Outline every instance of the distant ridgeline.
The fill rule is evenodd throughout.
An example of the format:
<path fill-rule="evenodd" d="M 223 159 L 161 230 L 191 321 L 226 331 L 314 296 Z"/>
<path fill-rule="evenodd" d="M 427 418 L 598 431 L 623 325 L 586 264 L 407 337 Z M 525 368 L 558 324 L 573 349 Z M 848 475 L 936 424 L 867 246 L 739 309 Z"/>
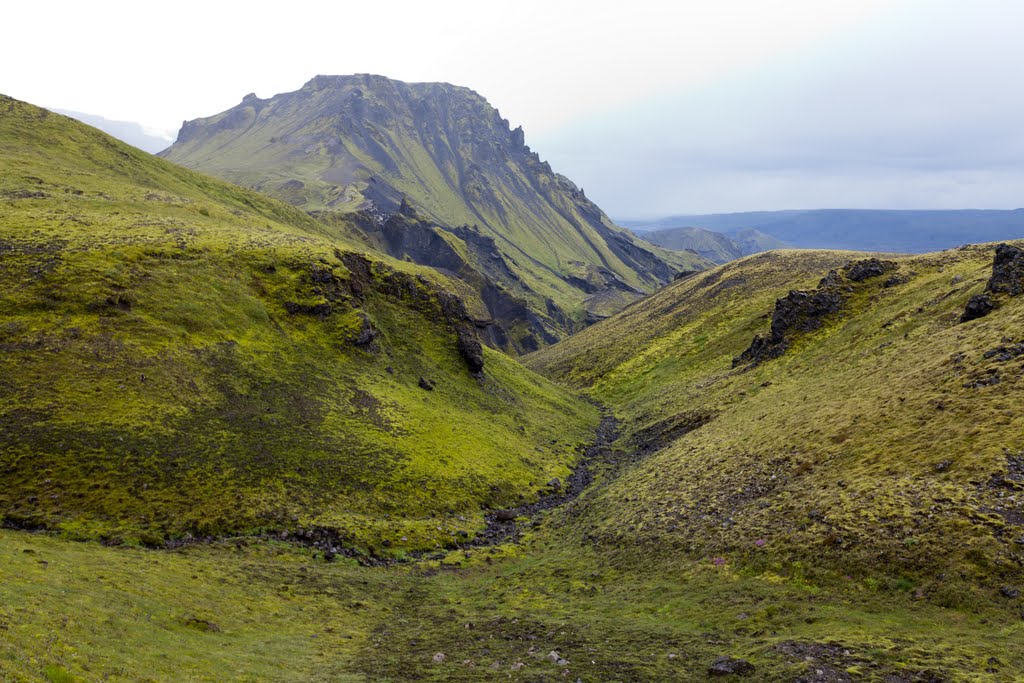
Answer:
<path fill-rule="evenodd" d="M 778 239 L 754 229 L 747 229 L 726 233 L 693 227 L 676 227 L 659 229 L 643 233 L 644 238 L 650 242 L 669 249 L 690 251 L 716 264 L 720 264 L 746 256 L 768 250 L 786 248 L 788 245 Z"/>
<path fill-rule="evenodd" d="M 316 76 L 297 91 L 263 99 L 248 94 L 239 105 L 221 114 L 184 123 L 175 144 L 162 154 L 165 158 L 278 197 L 339 228 L 343 223 L 354 237 L 395 257 L 456 274 L 466 286 L 463 292 L 488 344 L 514 352 L 530 351 L 552 342 L 614 312 L 673 278 L 677 271 L 703 269 L 711 263 L 691 252 L 677 253 L 649 244 L 616 225 L 568 179 L 558 174 L 525 145 L 522 128 L 513 129 L 482 96 L 466 88 L 440 83 L 409 84 L 374 75 Z"/>
<path fill-rule="evenodd" d="M 868 210 L 826 209 L 673 216 L 651 221 L 629 221 L 624 223 L 651 241 L 668 246 L 662 237 L 654 237 L 659 233 L 682 226 L 693 226 L 728 233 L 754 229 L 794 247 L 805 248 L 848 249 L 884 252 L 921 253 L 949 248 L 967 243 L 991 242 L 1024 237 L 1024 209 L 1006 210 Z"/>

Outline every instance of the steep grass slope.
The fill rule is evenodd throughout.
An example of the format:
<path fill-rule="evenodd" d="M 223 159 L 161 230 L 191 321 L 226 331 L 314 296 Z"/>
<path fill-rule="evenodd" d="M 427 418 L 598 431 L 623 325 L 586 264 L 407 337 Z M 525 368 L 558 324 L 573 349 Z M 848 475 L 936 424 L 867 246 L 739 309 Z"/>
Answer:
<path fill-rule="evenodd" d="M 396 213 L 406 202 L 427 221 L 444 229 L 446 236 L 476 269 L 514 295 L 526 300 L 543 322 L 536 336 L 544 344 L 544 332 L 557 338 L 580 327 L 591 315 L 604 316 L 671 279 L 675 271 L 705 267 L 707 262 L 692 254 L 676 254 L 646 243 L 616 225 L 569 180 L 555 172 L 525 145 L 522 129 L 514 130 L 484 98 L 469 89 L 440 83 L 409 84 L 373 75 L 317 76 L 299 90 L 263 100 L 250 94 L 237 106 L 218 115 L 184 123 L 176 143 L 162 154 L 171 160 L 267 192 L 307 210 L 367 213 L 366 229 L 373 233 L 381 215 Z"/>
<path fill-rule="evenodd" d="M 58 529 L 71 536 L 160 544 L 166 539 L 328 528 L 336 544 L 379 554 L 451 543 L 481 526 L 483 510 L 536 496 L 550 478 L 563 475 L 596 421 L 595 411 L 502 355 L 480 347 L 463 305 L 431 271 L 355 252 L 342 235 L 286 204 L 150 156 L 72 120 L 5 97 L 0 100 L 0 496 L 0 513 L 6 526 Z"/>
<path fill-rule="evenodd" d="M 1024 415 L 1020 407 L 1024 355 L 1015 354 L 1024 321 L 1024 298 L 1016 297 L 981 321 L 959 322 L 969 295 L 981 291 L 992 271 L 993 245 L 980 245 L 882 264 L 886 272 L 865 278 L 841 267 L 858 255 L 833 252 L 773 252 L 744 259 L 679 282 L 565 342 L 527 357 L 529 366 L 614 406 L 626 422 L 627 439 L 654 452 L 589 501 L 580 530 L 603 549 L 644 548 L 646 553 L 794 572 L 902 583 L 941 604 L 961 604 L 980 598 L 1000 601 L 1000 589 L 1024 583 Z M 840 296 L 839 310 L 814 318 L 810 308 L 788 318 L 795 323 L 779 358 L 763 352 L 759 363 L 738 359 L 746 348 L 764 351 L 766 342 L 751 343 L 756 333 L 765 338 L 777 299 L 796 287 L 810 291 L 831 268 L 841 270 L 821 284 L 822 297 L 791 295 L 782 304 L 804 300 L 814 307 Z"/>

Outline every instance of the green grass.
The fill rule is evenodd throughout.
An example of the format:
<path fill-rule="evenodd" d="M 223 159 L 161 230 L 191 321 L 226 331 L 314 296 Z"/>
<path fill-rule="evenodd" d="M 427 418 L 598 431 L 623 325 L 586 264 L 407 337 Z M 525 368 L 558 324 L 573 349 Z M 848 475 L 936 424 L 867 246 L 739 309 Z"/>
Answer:
<path fill-rule="evenodd" d="M 437 547 L 476 532 L 486 510 L 535 497 L 552 477 L 564 477 L 597 419 L 595 409 L 488 348 L 482 380 L 471 376 L 456 346 L 456 320 L 441 306 L 445 280 L 426 270 L 375 255 L 367 273 L 350 271 L 353 247 L 343 236 L 282 203 L 155 159 L 82 125 L 11 100 L 0 124 L 0 249 L 4 255 L 0 273 L 0 468 L 4 473 L 0 511 L 8 524 L 56 529 L 72 537 L 134 542 L 324 526 L 335 530 L 350 546 L 375 555 Z M 377 333 L 372 345 L 356 344 L 365 319 Z M 433 392 L 419 388 L 421 376 L 437 383 Z"/>
<path fill-rule="evenodd" d="M 1003 487 L 990 484 L 1024 448 L 1024 417 L 1014 406 L 1021 386 L 1020 362 L 1000 363 L 982 356 L 1008 336 L 1019 340 L 1024 300 L 1014 300 L 981 322 L 957 323 L 968 296 L 981 290 L 991 270 L 992 246 L 897 259 L 907 283 L 886 288 L 883 277 L 853 287 L 844 309 L 817 332 L 797 338 L 785 356 L 749 369 L 731 365 L 756 333 L 765 333 L 775 299 L 795 287 L 811 288 L 826 271 L 850 260 L 853 255 L 833 252 L 775 252 L 741 260 L 671 286 L 612 319 L 527 358 L 528 366 L 587 391 L 625 419 L 627 440 L 665 431 L 697 414 L 712 419 L 693 433 L 665 441 L 663 449 L 627 472 L 591 501 L 579 527 L 611 550 L 644 546 L 659 554 L 700 560 L 716 555 L 753 568 L 804 566 L 824 576 L 905 577 L 925 596 L 940 602 L 998 599 L 998 587 L 1021 582 L 1024 552 L 1016 541 L 1024 532 L 1017 520 L 1022 484 L 1008 480 Z M 1001 383 L 976 389 L 972 383 L 994 371 Z"/>
<path fill-rule="evenodd" d="M 1008 465 L 1021 455 L 1020 363 L 983 358 L 984 351 L 1021 336 L 1024 297 L 971 324 L 957 324 L 960 309 L 989 276 L 990 245 L 898 260 L 908 282 L 887 288 L 875 280 L 851 287 L 845 308 L 814 333 L 796 337 L 786 355 L 753 368 L 732 368 L 732 361 L 767 324 L 775 299 L 793 288 L 807 288 L 855 255 L 835 252 L 778 252 L 749 258 L 680 282 L 526 361 L 530 366 L 605 403 L 620 416 L 623 437 L 589 489 L 573 503 L 541 515 L 517 544 L 443 551 L 480 528 L 484 510 L 532 499 L 551 476 L 564 478 L 597 421 L 597 409 L 503 355 L 486 349 L 483 380 L 468 374 L 439 275 L 377 255 L 362 263 L 342 223 L 328 227 L 281 203 L 154 159 L 76 123 L 0 98 L 0 508 L 5 524 L 46 528 L 44 534 L 0 529 L 0 679 L 15 681 L 423 681 L 702 680 L 716 656 L 744 657 L 764 681 L 844 674 L 867 681 L 1014 681 L 1023 669 L 1024 605 L 999 589 L 1024 586 L 1018 522 L 1022 486 Z M 367 567 L 282 540 L 280 531 L 323 525 L 360 553 L 408 558 L 414 549 L 442 553 L 387 567 Z M 354 344 L 366 320 L 379 335 L 371 346 Z M 176 550 L 141 548 L 191 536 L 194 542 Z M 634 462 L 632 455 L 653 441 L 664 448 Z M 999 384 L 972 386 L 995 370 Z M 437 382 L 430 393 L 418 387 L 420 376 Z"/>
<path fill-rule="evenodd" d="M 0 530 L 0 634 L 0 679 L 16 681 L 50 680 L 179 681 L 469 681 L 490 680 L 543 681 L 568 680 L 703 680 L 710 662 L 723 655 L 747 658 L 757 667 L 756 680 L 791 680 L 824 665 L 855 673 L 859 680 L 892 680 L 884 677 L 935 672 L 952 681 L 1012 680 L 1024 665 L 1018 646 L 1024 622 L 1010 607 L 974 605 L 946 608 L 854 580 L 822 587 L 797 576 L 680 560 L 650 564 L 642 555 L 625 564 L 565 542 L 558 533 L 558 513 L 519 548 L 452 553 L 443 561 L 388 568 L 361 567 L 349 562 L 324 563 L 310 552 L 279 543 L 223 543 L 170 552 L 108 547 Z M 784 650 L 791 643 L 833 644 L 841 654 L 809 662 Z M 545 659 L 553 649 L 570 663 L 560 666 Z"/>

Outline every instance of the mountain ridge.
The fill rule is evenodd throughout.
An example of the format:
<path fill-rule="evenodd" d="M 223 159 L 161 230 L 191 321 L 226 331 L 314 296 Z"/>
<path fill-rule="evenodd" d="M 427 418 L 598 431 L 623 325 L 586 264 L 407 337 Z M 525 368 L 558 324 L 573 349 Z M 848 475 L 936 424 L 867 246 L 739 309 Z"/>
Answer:
<path fill-rule="evenodd" d="M 785 248 L 789 246 L 772 236 L 752 228 L 725 233 L 694 227 L 670 227 L 644 232 L 643 237 L 652 243 L 674 250 L 689 250 L 716 264 L 720 264 L 759 252 Z"/>
<path fill-rule="evenodd" d="M 366 214 L 364 224 L 378 222 L 408 206 L 425 222 L 449 233 L 446 239 L 465 242 L 455 231 L 469 229 L 494 239 L 494 254 L 477 254 L 467 244 L 460 248 L 473 268 L 529 305 L 547 329 L 534 335 L 544 344 L 547 335 L 558 339 L 669 281 L 676 271 L 706 267 L 709 263 L 689 253 L 676 254 L 646 243 L 615 224 L 569 180 L 556 172 L 526 145 L 523 128 L 514 128 L 481 96 L 468 88 L 436 83 L 406 83 L 375 75 L 316 76 L 298 90 L 264 99 L 248 94 L 238 106 L 215 116 L 184 123 L 177 142 L 162 156 L 276 196 L 308 211 Z"/>

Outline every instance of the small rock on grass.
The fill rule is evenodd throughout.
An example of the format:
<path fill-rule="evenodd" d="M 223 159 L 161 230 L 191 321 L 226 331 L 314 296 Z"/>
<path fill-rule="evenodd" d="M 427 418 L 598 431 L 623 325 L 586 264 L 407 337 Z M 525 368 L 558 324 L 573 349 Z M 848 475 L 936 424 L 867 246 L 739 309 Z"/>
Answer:
<path fill-rule="evenodd" d="M 442 663 L 446 658 L 446 654 L 438 652 L 433 656 L 432 661 L 435 663 Z"/>
<path fill-rule="evenodd" d="M 712 676 L 722 676 L 733 675 L 746 676 L 750 675 L 755 671 L 755 667 L 745 660 L 724 656 L 716 658 L 708 670 L 708 674 Z"/>

